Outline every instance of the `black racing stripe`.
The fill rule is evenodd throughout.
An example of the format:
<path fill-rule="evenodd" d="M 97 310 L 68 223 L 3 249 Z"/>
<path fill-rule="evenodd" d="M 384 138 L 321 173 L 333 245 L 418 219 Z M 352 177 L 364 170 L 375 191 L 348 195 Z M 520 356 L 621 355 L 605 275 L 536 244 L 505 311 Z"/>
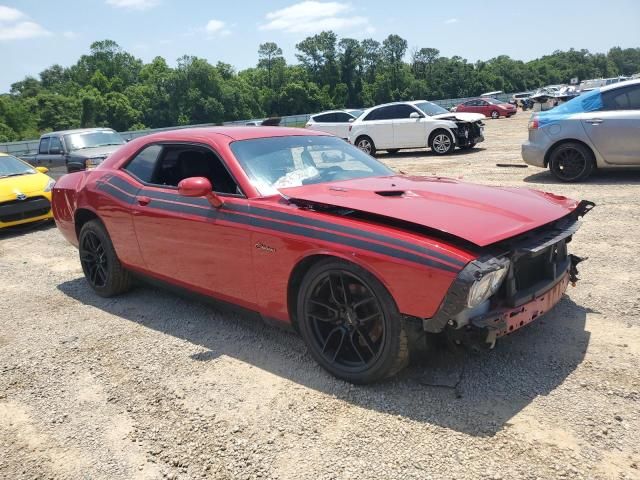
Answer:
<path fill-rule="evenodd" d="M 458 266 L 463 267 L 466 263 L 456 258 L 440 252 L 396 238 L 381 234 L 347 226 L 339 225 L 324 221 L 292 214 L 261 208 L 253 207 L 249 210 L 251 214 L 262 215 L 278 220 L 288 221 L 330 230 L 383 242 L 411 250 L 415 252 L 427 255 Z"/>
<path fill-rule="evenodd" d="M 250 220 L 239 220 L 232 212 L 261 215 L 276 220 L 280 220 L 366 238 L 383 242 L 411 250 L 417 253 L 430 256 L 456 266 L 463 267 L 465 263 L 456 258 L 411 243 L 400 239 L 355 228 L 339 225 L 324 221 L 278 211 L 256 207 L 250 207 L 242 205 L 226 204 L 222 210 L 204 210 L 196 206 L 210 207 L 209 201 L 204 198 L 177 197 L 177 193 L 165 192 L 143 189 L 143 193 L 153 199 L 150 206 L 171 211 L 188 213 L 209 218 L 218 218 L 237 223 L 256 224 L 262 219 L 253 218 L 254 222 Z M 436 265 L 440 268 L 456 272 L 461 269 L 441 264 L 438 260 L 430 260 L 410 253 L 360 240 L 338 235 L 342 244 L 347 239 L 371 246 L 363 249 L 371 250 L 376 249 L 393 251 L 399 253 L 390 256 L 405 258 L 419 258 L 418 263 L 430 262 L 430 266 Z M 109 181 L 134 195 L 139 189 L 121 178 L 113 176 Z M 305 236 L 333 238 L 335 234 L 304 228 Z M 285 225 L 275 222 L 269 222 L 269 228 L 282 231 L 286 227 L 297 227 L 290 225 Z M 180 201 L 178 204 L 163 202 L 161 200 Z M 221 212 L 225 215 L 215 215 Z"/>
<path fill-rule="evenodd" d="M 106 183 L 102 183 L 97 186 L 98 189 L 114 197 L 123 202 L 128 204 L 132 204 L 136 196 L 127 194 L 115 188 L 111 185 Z"/>
<path fill-rule="evenodd" d="M 278 231 L 335 243 L 346 245 L 364 250 L 370 251 L 450 272 L 456 273 L 460 270 L 451 266 L 418 255 L 354 238 L 301 226 L 285 224 L 267 219 L 239 215 L 222 210 L 206 209 L 179 203 L 173 203 L 152 198 L 149 207 L 180 213 L 184 213 L 211 219 L 222 220 L 235 223 Z"/>

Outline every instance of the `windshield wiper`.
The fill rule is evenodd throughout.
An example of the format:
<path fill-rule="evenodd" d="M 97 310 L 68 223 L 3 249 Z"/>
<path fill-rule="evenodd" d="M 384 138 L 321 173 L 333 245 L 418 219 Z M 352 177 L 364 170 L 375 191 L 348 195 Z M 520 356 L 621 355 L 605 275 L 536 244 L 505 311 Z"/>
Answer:
<path fill-rule="evenodd" d="M 31 173 L 32 172 L 24 172 L 20 173 L 15 173 L 4 175 L 0 175 L 0 178 L 6 178 L 10 177 L 19 176 Z"/>

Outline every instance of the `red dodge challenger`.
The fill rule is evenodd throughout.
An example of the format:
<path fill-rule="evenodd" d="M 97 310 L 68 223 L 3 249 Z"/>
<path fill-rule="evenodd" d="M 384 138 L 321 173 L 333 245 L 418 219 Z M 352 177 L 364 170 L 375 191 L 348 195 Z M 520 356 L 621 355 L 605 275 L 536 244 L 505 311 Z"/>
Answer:
<path fill-rule="evenodd" d="M 510 333 L 544 314 L 560 300 L 569 282 L 576 282 L 578 257 L 568 253 L 567 246 L 579 225 L 579 220 L 594 204 L 527 189 L 485 187 L 446 178 L 400 175 L 345 141 L 320 132 L 274 127 L 198 128 L 164 132 L 136 139 L 117 150 L 96 169 L 62 176 L 53 189 L 52 208 L 59 231 L 79 249 L 80 262 L 89 285 L 99 295 L 108 297 L 128 290 L 133 276 L 147 277 L 256 311 L 264 318 L 295 327 L 304 338 L 313 357 L 329 372 L 350 382 L 367 383 L 393 375 L 409 362 L 409 340 L 440 331 L 457 343 L 476 349 L 493 347 L 497 338 Z"/>

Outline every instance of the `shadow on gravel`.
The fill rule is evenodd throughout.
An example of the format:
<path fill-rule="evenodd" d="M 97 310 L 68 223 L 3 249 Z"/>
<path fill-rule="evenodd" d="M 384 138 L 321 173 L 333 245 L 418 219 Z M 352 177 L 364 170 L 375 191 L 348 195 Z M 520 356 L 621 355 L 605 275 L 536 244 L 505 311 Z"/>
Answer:
<path fill-rule="evenodd" d="M 506 425 L 509 420 L 537 397 L 547 395 L 564 382 L 582 361 L 589 342 L 589 333 L 585 330 L 586 310 L 575 303 L 567 296 L 546 316 L 499 342 L 495 350 L 477 356 L 461 350 L 454 351 L 437 345 L 416 359 L 409 368 L 394 379 L 370 386 L 354 386 L 334 378 L 319 367 L 308 354 L 301 338 L 288 331 L 270 327 L 256 320 L 256 316 L 225 305 L 212 304 L 145 286 L 116 299 L 105 299 L 97 296 L 90 290 L 83 277 L 58 285 L 59 290 L 70 297 L 116 316 L 203 347 L 204 351 L 189 357 L 201 363 L 203 372 L 208 368 L 207 362 L 222 356 L 229 356 L 273 374 L 357 406 L 451 429 L 475 436 L 492 436 Z"/>
<path fill-rule="evenodd" d="M 581 183 L 585 185 L 635 185 L 640 184 L 640 168 L 626 168 L 623 170 L 597 170 L 586 180 Z M 566 184 L 558 180 L 547 170 L 539 170 L 538 172 L 528 176 L 523 179 L 526 183 L 551 184 Z"/>
<path fill-rule="evenodd" d="M 38 222 L 30 223 L 12 227 L 7 227 L 0 230 L 0 240 L 12 238 L 20 236 L 37 230 L 40 231 L 45 231 L 55 227 L 55 224 L 53 220 L 43 220 Z"/>
<path fill-rule="evenodd" d="M 428 157 L 452 159 L 452 160 L 459 156 L 464 156 L 469 155 L 483 151 L 486 148 L 479 147 L 475 147 L 472 149 L 464 150 L 456 149 L 454 153 L 444 156 L 435 155 L 431 150 L 422 149 L 416 150 L 405 150 L 394 153 L 388 153 L 388 152 L 377 154 L 380 159 L 389 160 L 408 158 L 424 157 Z"/>

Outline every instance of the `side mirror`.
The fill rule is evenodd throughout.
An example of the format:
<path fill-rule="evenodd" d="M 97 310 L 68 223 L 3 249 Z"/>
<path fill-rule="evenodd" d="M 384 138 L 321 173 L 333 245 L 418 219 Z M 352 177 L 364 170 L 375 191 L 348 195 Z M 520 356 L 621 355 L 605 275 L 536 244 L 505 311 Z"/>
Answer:
<path fill-rule="evenodd" d="M 38 166 L 37 168 L 36 166 L 36 170 L 41 173 L 45 174 L 49 171 L 48 168 L 42 166 Z"/>
<path fill-rule="evenodd" d="M 213 207 L 218 208 L 222 206 L 223 202 L 221 198 L 213 192 L 213 187 L 211 183 L 207 178 L 201 177 L 189 177 L 179 182 L 178 187 L 178 193 L 183 196 L 190 197 L 205 197 Z"/>
<path fill-rule="evenodd" d="M 351 118 L 347 121 L 350 123 L 354 122 L 355 120 L 355 118 Z"/>
<path fill-rule="evenodd" d="M 420 114 L 416 112 L 411 112 L 409 118 L 414 119 L 416 119 L 421 118 Z"/>

